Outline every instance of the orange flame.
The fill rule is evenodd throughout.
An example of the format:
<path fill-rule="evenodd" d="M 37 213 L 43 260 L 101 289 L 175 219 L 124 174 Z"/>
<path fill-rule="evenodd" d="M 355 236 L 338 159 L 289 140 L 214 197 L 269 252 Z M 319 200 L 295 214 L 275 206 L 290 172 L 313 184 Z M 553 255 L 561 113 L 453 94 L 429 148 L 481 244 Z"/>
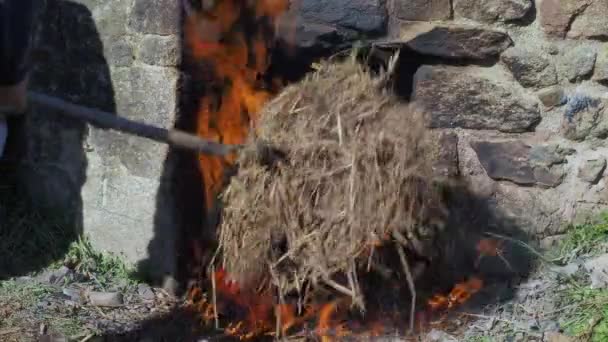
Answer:
<path fill-rule="evenodd" d="M 466 302 L 469 299 L 483 287 L 483 282 L 480 278 L 474 277 L 467 281 L 455 285 L 451 292 L 446 296 L 437 294 L 427 301 L 429 306 L 433 311 L 448 309 L 451 309 Z"/>
<path fill-rule="evenodd" d="M 266 72 L 269 65 L 269 48 L 273 37 L 260 28 L 255 32 L 246 32 L 243 23 L 244 19 L 262 23 L 267 18 L 272 24 L 288 7 L 288 0 L 259 0 L 251 2 L 239 0 L 220 0 L 212 8 L 190 16 L 185 21 L 185 40 L 193 60 L 209 63 L 212 67 L 215 81 L 221 89 L 219 95 L 207 94 L 201 99 L 198 111 L 198 135 L 210 140 L 227 144 L 243 144 L 251 126 L 255 126 L 257 116 L 265 102 L 269 99 L 270 93 L 260 87 L 260 78 Z M 235 154 L 224 158 L 206 155 L 201 155 L 199 159 L 205 184 L 205 193 L 208 209 L 212 208 L 216 196 L 221 190 L 226 169 L 235 162 Z"/>

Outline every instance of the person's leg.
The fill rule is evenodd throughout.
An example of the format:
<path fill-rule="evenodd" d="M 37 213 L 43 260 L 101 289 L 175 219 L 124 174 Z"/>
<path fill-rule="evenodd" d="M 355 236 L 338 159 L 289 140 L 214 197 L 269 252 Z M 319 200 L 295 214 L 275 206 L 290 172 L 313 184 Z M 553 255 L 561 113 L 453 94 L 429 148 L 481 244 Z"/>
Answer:
<path fill-rule="evenodd" d="M 40 0 L 0 0 L 0 158 L 3 155 L 7 132 L 6 121 L 6 116 L 23 113 L 27 107 L 27 97 L 28 77 L 31 61 L 31 52 L 35 22 L 40 6 Z"/>

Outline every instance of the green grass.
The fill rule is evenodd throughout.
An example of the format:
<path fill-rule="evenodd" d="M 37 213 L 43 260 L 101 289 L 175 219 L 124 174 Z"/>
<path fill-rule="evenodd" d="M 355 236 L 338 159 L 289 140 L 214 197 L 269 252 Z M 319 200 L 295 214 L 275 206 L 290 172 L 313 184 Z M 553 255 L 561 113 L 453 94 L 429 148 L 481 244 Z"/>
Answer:
<path fill-rule="evenodd" d="M 568 335 L 595 342 L 608 341 L 608 289 L 599 289 L 591 288 L 586 275 L 576 274 L 565 279 L 565 287 L 559 294 L 560 307 L 565 308 L 560 316 L 561 324 Z M 608 213 L 602 213 L 595 221 L 570 227 L 565 238 L 561 242 L 549 255 L 555 260 L 561 263 L 567 263 L 583 256 L 590 257 L 606 252 L 606 247 L 608 240 Z"/>
<path fill-rule="evenodd" d="M 135 284 L 137 280 L 135 274 L 135 269 L 122 258 L 110 253 L 96 251 L 93 247 L 89 239 L 85 238 L 80 238 L 75 242 L 71 244 L 65 257 L 63 263 L 83 274 L 95 279 L 99 284 L 103 286 L 120 281 L 128 285 Z"/>
<path fill-rule="evenodd" d="M 585 285 L 575 285 L 564 292 L 562 296 L 562 306 L 566 307 L 570 305 L 572 309 L 565 314 L 561 323 L 565 330 L 570 336 L 590 338 L 590 341 L 608 341 L 608 290 L 604 289 L 593 289 Z"/>
<path fill-rule="evenodd" d="M 583 255 L 589 256 L 596 255 L 606 252 L 606 246 L 608 242 L 608 213 L 604 213 L 599 215 L 598 219 L 587 223 L 569 227 L 565 237 L 557 247 L 548 253 L 549 258 L 562 263 L 567 263 Z"/>

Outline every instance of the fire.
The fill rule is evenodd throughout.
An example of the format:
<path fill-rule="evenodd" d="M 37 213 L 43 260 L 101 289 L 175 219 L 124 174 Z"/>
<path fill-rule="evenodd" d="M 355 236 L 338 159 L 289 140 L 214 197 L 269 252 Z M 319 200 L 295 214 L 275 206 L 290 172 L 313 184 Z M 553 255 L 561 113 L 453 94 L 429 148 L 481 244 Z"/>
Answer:
<path fill-rule="evenodd" d="M 269 49 L 273 41 L 272 26 L 280 15 L 286 11 L 289 5 L 287 0 L 260 0 L 254 1 L 232 0 L 213 1 L 201 11 L 190 15 L 185 21 L 185 40 L 192 59 L 209 64 L 214 74 L 207 90 L 200 102 L 198 113 L 198 135 L 213 141 L 229 144 L 241 144 L 245 142 L 251 127 L 255 125 L 257 117 L 262 107 L 271 95 L 262 82 L 262 78 L 269 66 Z M 212 208 L 216 196 L 222 188 L 226 169 L 235 162 L 235 154 L 224 158 L 206 155 L 201 155 L 199 159 L 204 181 L 207 209 Z"/>
<path fill-rule="evenodd" d="M 467 281 L 455 285 L 451 292 L 447 296 L 441 295 L 436 295 L 427 301 L 429 306 L 433 311 L 452 309 L 464 303 L 468 300 L 483 287 L 483 282 L 480 278 L 474 277 Z"/>
<path fill-rule="evenodd" d="M 216 0 L 206 2 L 206 6 L 196 13 L 190 12 L 184 22 L 184 42 L 192 60 L 208 67 L 210 73 L 203 75 L 206 81 L 197 109 L 197 135 L 210 140 L 227 144 L 241 144 L 245 142 L 251 129 L 255 128 L 259 113 L 273 93 L 265 83 L 264 77 L 269 67 L 270 48 L 274 38 L 273 27 L 279 17 L 288 10 L 289 0 Z M 300 312 L 295 304 L 287 303 L 276 304 L 275 296 L 269 288 L 254 291 L 241 288 L 237 283 L 230 281 L 227 273 L 220 269 L 211 275 L 213 281 L 212 298 L 199 285 L 192 288 L 189 294 L 190 306 L 201 314 L 203 321 L 219 323 L 220 318 L 227 318 L 231 322 L 223 328 L 225 334 L 247 340 L 267 336 L 287 335 L 291 332 L 307 330 L 306 325 L 316 319 L 316 326 L 311 330 L 324 341 L 342 337 L 356 335 L 354 323 L 339 319 L 348 313 L 348 300 L 341 299 L 325 303 L 309 304 Z M 206 206 L 209 211 L 213 208 L 218 194 L 224 185 L 226 172 L 235 162 L 236 155 L 224 157 L 199 155 L 199 163 L 204 183 Z M 451 309 L 463 303 L 482 288 L 484 282 L 479 278 L 474 278 L 456 285 L 448 295 L 436 295 L 428 301 L 428 308 L 433 312 Z M 388 319 L 377 319 L 368 321 L 362 329 L 367 335 L 378 336 L 386 332 Z M 480 242 L 478 249 L 480 256 L 501 256 L 500 246 L 489 240 Z M 391 240 L 389 235 L 373 239 L 369 249 L 378 248 Z M 397 317 L 395 325 L 405 326 L 407 321 Z M 202 254 L 201 250 L 194 247 L 195 254 Z M 195 260 L 203 260 L 202 255 L 195 256 Z M 418 323 L 424 324 L 422 317 Z"/>

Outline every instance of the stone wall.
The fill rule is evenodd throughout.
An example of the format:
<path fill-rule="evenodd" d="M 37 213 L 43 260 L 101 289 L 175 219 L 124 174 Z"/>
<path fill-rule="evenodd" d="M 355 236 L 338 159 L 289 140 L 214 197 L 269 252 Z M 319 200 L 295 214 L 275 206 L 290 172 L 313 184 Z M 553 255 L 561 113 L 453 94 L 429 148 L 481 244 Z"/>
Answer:
<path fill-rule="evenodd" d="M 171 0 L 81 0 L 77 1 L 47 0 L 42 14 L 35 55 L 36 68 L 32 80 L 32 89 L 79 104 L 98 108 L 134 119 L 165 127 L 172 127 L 178 107 L 178 66 L 181 56 L 179 14 L 179 2 Z M 21 177 L 27 194 L 40 207 L 69 214 L 78 228 L 91 238 L 95 247 L 125 255 L 133 263 L 149 257 L 150 242 L 161 228 L 170 231 L 173 219 L 170 215 L 159 219 L 156 205 L 163 200 L 159 187 L 166 163 L 167 147 L 147 140 L 91 127 L 65 118 L 45 108 L 33 108 L 23 124 L 23 148 Z M 172 273 L 174 250 L 172 237 L 169 233 L 157 248 L 166 248 L 164 263 L 155 265 L 155 271 Z"/>
<path fill-rule="evenodd" d="M 399 90 L 429 115 L 428 126 L 436 131 L 445 157 L 440 171 L 466 178 L 475 192 L 514 218 L 531 232 L 548 239 L 563 232 L 563 223 L 608 207 L 606 160 L 608 151 L 608 3 L 604 0 L 372 0 L 298 0 L 280 27 L 290 40 L 294 29 L 299 54 L 316 57 L 363 40 L 401 52 Z M 28 194 L 40 204 L 55 210 L 76 209 L 73 218 L 98 248 L 123 253 L 133 262 L 153 258 L 152 266 L 159 273 L 174 273 L 175 242 L 178 216 L 169 204 L 171 183 L 182 178 L 173 174 L 166 147 L 140 139 L 89 127 L 66 119 L 43 108 L 35 108 L 23 124 L 23 166 L 21 174 Z M 36 52 L 37 67 L 32 79 L 34 89 L 69 100 L 166 127 L 174 125 L 178 104 L 180 50 L 177 0 L 47 0 Z M 190 212 L 200 211 L 197 203 L 183 202 Z M 174 169 L 195 169 L 195 163 L 184 162 Z M 186 222 L 196 231 L 202 222 Z M 183 191 L 194 187 L 181 180 Z"/>
<path fill-rule="evenodd" d="M 409 98 L 428 115 L 428 126 L 437 132 L 450 160 L 443 161 L 453 165 L 448 169 L 468 180 L 473 190 L 519 222 L 520 226 L 548 241 L 564 232 L 564 223 L 578 220 L 608 207 L 606 160 L 608 156 L 608 22 L 608 1 L 602 0 L 431 0 L 348 1 L 321 16 L 315 15 L 313 3 L 321 7 L 322 0 L 301 0 L 297 19 L 297 43 L 303 49 L 326 49 L 333 44 L 350 44 L 359 39 L 381 46 L 400 48 L 406 74 L 399 75 Z M 364 13 L 368 13 L 368 20 L 358 20 L 353 24 Z"/>

